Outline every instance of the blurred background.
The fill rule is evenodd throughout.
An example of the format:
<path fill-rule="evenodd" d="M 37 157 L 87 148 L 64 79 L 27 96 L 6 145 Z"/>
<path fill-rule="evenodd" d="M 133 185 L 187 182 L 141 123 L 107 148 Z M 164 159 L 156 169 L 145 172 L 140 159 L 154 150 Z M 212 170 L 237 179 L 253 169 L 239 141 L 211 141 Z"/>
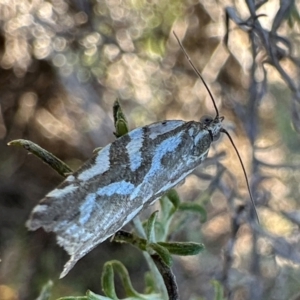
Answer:
<path fill-rule="evenodd" d="M 22 138 L 31 140 L 54 154 L 75 169 L 91 156 L 93 149 L 114 141 L 112 111 L 113 102 L 118 98 L 128 119 L 131 129 L 164 119 L 199 120 L 202 115 L 215 115 L 211 100 L 203 85 L 191 69 L 172 33 L 176 32 L 193 61 L 204 77 L 214 96 L 221 114 L 225 116 L 224 127 L 229 131 L 237 146 L 246 167 L 261 223 L 258 227 L 251 213 L 249 196 L 240 164 L 228 138 L 223 136 L 211 147 L 209 158 L 177 189 L 183 199 L 202 204 L 208 212 L 207 222 L 201 224 L 198 217 L 190 216 L 187 227 L 171 238 L 177 240 L 204 242 L 206 251 L 194 257 L 174 258 L 173 270 L 177 279 L 181 299 L 215 299 L 213 280 L 218 280 L 224 288 L 226 299 L 300 299 L 300 243 L 299 239 L 300 207 L 299 192 L 300 158 L 299 21 L 299 1 L 234 1 L 176 0 L 172 1 L 118 0 L 51 0 L 0 0 L 0 291 L 0 299 L 36 299 L 43 285 L 51 278 L 54 282 L 52 299 L 69 295 L 83 295 L 87 289 L 101 294 L 100 278 L 103 262 L 113 259 L 120 259 L 128 269 L 135 287 L 142 292 L 144 287 L 142 279 L 148 268 L 140 252 L 132 247 L 106 241 L 78 262 L 66 278 L 57 280 L 68 255 L 56 244 L 54 236 L 43 231 L 27 232 L 25 223 L 32 209 L 43 196 L 62 181 L 61 177 L 35 157 L 22 149 L 6 146 L 9 141 Z"/>

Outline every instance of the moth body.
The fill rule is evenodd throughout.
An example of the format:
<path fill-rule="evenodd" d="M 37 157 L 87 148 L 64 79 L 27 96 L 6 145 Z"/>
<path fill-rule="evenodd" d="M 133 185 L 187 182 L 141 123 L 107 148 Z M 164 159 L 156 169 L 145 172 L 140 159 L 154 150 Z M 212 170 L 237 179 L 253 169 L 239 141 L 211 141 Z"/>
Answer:
<path fill-rule="evenodd" d="M 154 123 L 134 130 L 116 140 L 99 151 L 78 170 L 69 176 L 55 189 L 46 195 L 33 210 L 27 226 L 31 231 L 42 227 L 47 231 L 55 232 L 58 242 L 68 253 L 71 257 L 64 269 L 61 277 L 65 276 L 79 259 L 85 255 L 100 243 L 115 233 L 131 220 L 145 207 L 151 204 L 168 190 L 174 187 L 181 182 L 206 158 L 211 144 L 220 134 L 222 117 L 218 117 L 200 122 L 191 121 L 187 122 L 177 120 Z"/>

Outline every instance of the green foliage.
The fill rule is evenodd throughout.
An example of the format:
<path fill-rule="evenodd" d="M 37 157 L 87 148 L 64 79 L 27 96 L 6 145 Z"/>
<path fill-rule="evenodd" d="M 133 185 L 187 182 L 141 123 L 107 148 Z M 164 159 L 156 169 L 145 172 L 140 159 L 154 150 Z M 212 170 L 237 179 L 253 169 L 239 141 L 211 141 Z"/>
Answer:
<path fill-rule="evenodd" d="M 117 138 L 120 137 L 125 134 L 128 133 L 129 129 L 128 128 L 128 123 L 118 100 L 116 100 L 113 106 L 113 113 L 115 129 L 116 129 L 115 133 L 114 133 Z"/>
<path fill-rule="evenodd" d="M 118 298 L 115 289 L 114 280 L 115 272 L 117 272 L 120 278 L 125 291 L 128 297 L 127 297 L 122 300 L 160 300 L 162 299 L 160 294 L 152 293 L 139 294 L 133 287 L 127 270 L 123 264 L 118 261 L 110 261 L 105 264 L 103 268 L 102 278 L 101 279 L 102 289 L 105 296 L 100 295 L 96 294 L 89 290 L 86 292 L 86 296 L 72 296 L 62 297 L 56 300 L 118 300 Z M 213 286 L 215 294 L 214 300 L 226 300 L 228 299 L 223 297 L 224 293 L 224 289 L 222 285 L 219 281 L 214 280 L 210 282 Z M 50 296 L 53 285 L 52 281 L 47 282 L 42 289 L 41 293 L 37 300 L 48 300 Z M 152 277 L 146 276 L 146 287 L 150 288 L 153 284 Z M 204 299 L 202 298 L 192 298 L 195 299 Z"/>
<path fill-rule="evenodd" d="M 114 283 L 114 271 L 116 271 L 120 277 L 126 296 L 129 296 L 125 299 L 159 299 L 159 295 L 153 293 L 148 295 L 144 294 L 144 295 L 137 292 L 133 287 L 127 270 L 123 264 L 118 261 L 110 261 L 105 264 L 103 268 L 102 279 L 102 288 L 105 295 L 109 297 L 109 299 L 120 299 L 116 295 L 115 287 L 113 281 Z"/>
<path fill-rule="evenodd" d="M 219 281 L 215 280 L 214 280 L 211 282 L 214 288 L 215 294 L 214 300 L 225 300 L 227 299 L 223 297 L 224 293 L 224 291 L 223 287 Z"/>
<path fill-rule="evenodd" d="M 53 286 L 53 283 L 50 279 L 42 288 L 41 292 L 39 296 L 36 300 L 47 300 L 49 299 L 51 295 L 51 291 Z"/>
<path fill-rule="evenodd" d="M 196 203 L 191 203 L 187 202 L 185 203 L 181 203 L 179 207 L 177 208 L 181 211 L 187 211 L 199 214 L 200 218 L 200 222 L 202 223 L 206 222 L 207 218 L 207 214 L 205 208 L 202 206 Z"/>
<path fill-rule="evenodd" d="M 162 247 L 166 248 L 170 254 L 175 255 L 183 256 L 196 255 L 198 254 L 205 249 L 204 245 L 202 244 L 190 242 L 158 242 L 158 244 Z"/>

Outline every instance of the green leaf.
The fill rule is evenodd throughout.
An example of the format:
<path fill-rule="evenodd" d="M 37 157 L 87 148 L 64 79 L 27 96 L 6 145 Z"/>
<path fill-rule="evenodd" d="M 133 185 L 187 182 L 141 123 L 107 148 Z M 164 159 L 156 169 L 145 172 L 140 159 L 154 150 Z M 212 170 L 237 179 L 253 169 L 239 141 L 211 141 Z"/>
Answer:
<path fill-rule="evenodd" d="M 223 287 L 220 282 L 216 280 L 212 280 L 211 282 L 214 288 L 215 294 L 214 300 L 225 300 L 227 299 L 223 297 L 224 291 Z"/>
<path fill-rule="evenodd" d="M 158 242 L 159 245 L 162 246 L 168 250 L 170 254 L 184 256 L 192 255 L 196 255 L 198 254 L 205 249 L 204 245 L 200 243 L 186 242 Z"/>
<path fill-rule="evenodd" d="M 163 223 L 157 220 L 155 223 L 155 229 L 156 237 L 156 241 L 160 240 L 161 241 L 165 240 L 167 233 L 166 231 L 168 230 L 169 222 L 163 220 L 162 219 Z"/>
<path fill-rule="evenodd" d="M 169 267 L 172 265 L 172 258 L 168 250 L 164 247 L 156 243 L 152 243 L 148 245 L 148 248 L 155 251 L 161 258 L 165 264 Z"/>
<path fill-rule="evenodd" d="M 140 238 L 137 236 L 131 233 L 121 230 L 114 235 L 113 240 L 113 241 L 123 243 L 128 243 L 134 246 L 143 251 L 146 251 L 147 244 L 147 240 L 145 239 Z"/>
<path fill-rule="evenodd" d="M 160 216 L 159 221 L 156 222 L 156 236 L 157 240 L 162 240 L 162 241 L 166 240 L 170 230 L 169 229 L 174 215 L 178 208 L 180 204 L 180 199 L 178 194 L 175 189 L 170 189 L 160 200 L 161 212 Z"/>
<path fill-rule="evenodd" d="M 203 223 L 207 220 L 207 213 L 205 209 L 200 205 L 195 203 L 181 203 L 178 209 L 182 211 L 188 211 L 199 214 L 200 216 L 200 222 Z"/>
<path fill-rule="evenodd" d="M 110 262 L 115 270 L 116 271 L 118 272 L 118 276 L 119 275 L 121 280 L 127 296 L 134 297 L 140 297 L 140 293 L 136 292 L 132 285 L 129 275 L 129 274 L 125 266 L 120 262 L 116 260 L 112 260 L 114 261 L 110 261 Z"/>
<path fill-rule="evenodd" d="M 170 208 L 168 214 L 168 219 L 170 219 L 178 209 L 179 205 L 180 207 L 180 202 L 181 204 L 180 198 L 176 190 L 174 189 L 172 189 L 168 191 L 165 196 L 168 198 L 171 203 L 172 203 L 173 207 Z"/>
<path fill-rule="evenodd" d="M 71 173 L 73 173 L 73 171 L 70 167 L 55 156 L 53 154 L 34 143 L 28 140 L 20 139 L 16 140 L 13 140 L 6 145 L 11 146 L 20 146 L 35 155 L 39 158 L 45 163 L 47 164 L 61 175 L 65 177 Z"/>
<path fill-rule="evenodd" d="M 154 211 L 156 212 L 153 212 L 147 222 L 146 227 L 146 233 L 147 241 L 150 243 L 155 243 L 155 222 L 157 217 L 158 211 Z"/>
<path fill-rule="evenodd" d="M 88 290 L 86 294 L 87 296 L 87 298 L 85 299 L 90 300 L 110 300 L 112 299 L 101 295 L 96 294 L 91 291 Z"/>
<path fill-rule="evenodd" d="M 180 198 L 176 190 L 174 189 L 169 190 L 166 194 L 165 194 L 171 202 L 173 205 L 175 209 L 176 210 L 177 210 L 179 206 L 181 201 L 180 202 Z"/>
<path fill-rule="evenodd" d="M 102 283 L 102 289 L 105 295 L 111 298 L 112 299 L 117 300 L 118 298 L 115 291 L 114 278 L 114 273 L 113 268 L 111 262 L 108 262 L 104 264 L 101 281 Z"/>
<path fill-rule="evenodd" d="M 144 276 L 145 278 L 145 284 L 146 290 L 145 288 L 145 293 L 148 294 L 155 292 L 156 286 L 155 280 L 152 273 L 149 271 L 150 272 L 146 272 Z"/>
<path fill-rule="evenodd" d="M 116 130 L 115 135 L 117 138 L 122 136 L 128 133 L 129 132 L 128 127 L 128 123 L 125 116 L 123 112 L 120 104 L 118 100 L 116 100 L 113 106 L 113 113 L 115 128 Z"/>
<path fill-rule="evenodd" d="M 51 295 L 51 291 L 53 286 L 53 283 L 50 279 L 42 288 L 41 292 L 37 299 L 35 300 L 47 300 L 49 299 Z"/>
<path fill-rule="evenodd" d="M 116 131 L 115 133 L 116 137 L 120 137 L 128 133 L 129 129 L 128 131 L 128 126 L 126 122 L 122 119 L 118 119 L 120 120 L 117 120 L 116 125 L 115 124 Z"/>
<path fill-rule="evenodd" d="M 95 294 L 91 292 L 87 295 L 91 295 L 89 299 L 93 300 L 104 299 L 102 300 L 111 299 L 118 299 L 115 293 L 115 289 L 112 283 L 114 279 L 114 271 L 118 273 L 125 291 L 126 298 L 127 300 L 132 299 L 130 300 L 137 299 L 141 300 L 150 299 L 159 299 L 157 294 L 147 295 L 139 294 L 133 287 L 130 279 L 129 274 L 125 266 L 119 261 L 113 260 L 105 264 L 103 273 L 106 272 L 107 274 L 108 283 L 107 286 L 108 290 L 103 290 L 109 298 L 103 297 Z M 102 286 L 104 283 L 102 280 Z"/>
<path fill-rule="evenodd" d="M 165 194 L 164 196 L 160 198 L 159 203 L 160 201 L 160 208 L 161 206 L 160 213 L 159 221 L 162 225 L 164 227 L 159 229 L 161 230 L 163 235 L 168 231 L 168 229 L 170 221 L 170 215 L 172 215 L 171 211 L 174 210 L 174 206 L 173 205 L 169 200 L 169 199 Z M 158 224 L 158 221 L 157 222 Z"/>
<path fill-rule="evenodd" d="M 76 297 L 72 296 L 66 296 L 68 297 L 63 297 L 56 299 L 59 300 L 90 300 L 85 296 L 80 296 Z"/>

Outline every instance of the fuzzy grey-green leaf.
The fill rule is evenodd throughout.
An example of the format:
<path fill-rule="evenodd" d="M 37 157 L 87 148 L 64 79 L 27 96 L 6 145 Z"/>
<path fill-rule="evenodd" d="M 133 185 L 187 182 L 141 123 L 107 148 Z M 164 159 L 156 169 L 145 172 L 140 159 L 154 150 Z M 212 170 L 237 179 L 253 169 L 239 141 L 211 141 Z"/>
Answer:
<path fill-rule="evenodd" d="M 166 265 L 170 267 L 172 264 L 172 258 L 168 250 L 169 249 L 167 249 L 159 244 L 155 243 L 153 243 L 148 245 L 149 249 L 151 249 L 155 251 L 161 258 Z"/>
<path fill-rule="evenodd" d="M 69 174 L 73 172 L 73 171 L 68 165 L 63 162 L 58 158 L 48 151 L 44 149 L 38 145 L 28 140 L 20 139 L 16 140 L 13 140 L 6 145 L 11 146 L 21 146 L 25 149 L 39 158 L 45 163 L 47 164 L 61 175 L 65 177 Z"/>
<path fill-rule="evenodd" d="M 159 211 L 156 211 L 152 213 L 146 224 L 146 233 L 147 241 L 150 243 L 154 243 L 156 242 L 155 233 L 155 224 L 158 212 Z"/>
<path fill-rule="evenodd" d="M 103 269 L 101 281 L 102 283 L 102 289 L 105 295 L 111 298 L 112 299 L 117 300 L 118 298 L 115 291 L 114 278 L 114 273 L 112 265 L 110 262 L 108 262 L 104 265 Z"/>
<path fill-rule="evenodd" d="M 189 203 L 185 202 L 187 203 L 182 203 L 180 204 L 178 209 L 182 211 L 188 211 L 199 214 L 200 216 L 200 222 L 203 223 L 207 220 L 207 215 L 206 211 L 201 205 L 194 203 Z"/>
<path fill-rule="evenodd" d="M 204 245 L 200 243 L 186 242 L 158 242 L 159 245 L 162 246 L 167 249 L 170 253 L 170 254 L 183 256 L 196 255 L 198 254 L 205 249 Z"/>
<path fill-rule="evenodd" d="M 115 135 L 117 138 L 122 136 L 129 132 L 128 125 L 125 115 L 122 110 L 121 106 L 118 100 L 116 100 L 113 106 L 113 113 L 115 128 L 116 130 Z"/>

